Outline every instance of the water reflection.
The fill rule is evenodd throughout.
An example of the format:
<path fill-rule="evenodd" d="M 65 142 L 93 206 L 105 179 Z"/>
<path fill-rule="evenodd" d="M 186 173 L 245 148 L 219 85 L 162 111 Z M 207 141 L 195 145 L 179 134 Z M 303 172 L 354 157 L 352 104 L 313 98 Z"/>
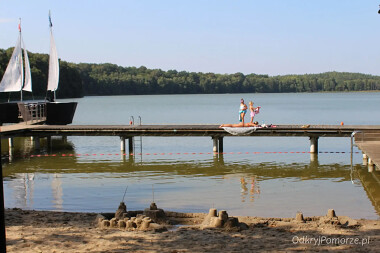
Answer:
<path fill-rule="evenodd" d="M 71 211 L 112 211 L 120 201 L 124 188 L 129 186 L 126 198 L 129 209 L 145 208 L 151 200 L 151 186 L 155 185 L 156 202 L 164 208 L 181 211 L 206 211 L 212 206 L 229 210 L 233 215 L 246 215 L 292 217 L 296 211 L 301 210 L 308 215 L 323 215 L 330 207 L 342 211 L 341 215 L 348 215 L 358 218 L 377 218 L 380 213 L 380 189 L 379 172 L 369 173 L 366 168 L 360 164 L 355 164 L 352 173 L 350 165 L 332 164 L 320 164 L 316 161 L 308 163 L 294 163 L 290 164 L 270 162 L 254 163 L 216 162 L 212 159 L 176 163 L 162 161 L 145 163 L 137 163 L 127 160 L 123 162 L 78 162 L 78 157 L 73 156 L 57 157 L 38 157 L 20 160 L 3 166 L 6 189 L 6 207 L 14 207 Z"/>
<path fill-rule="evenodd" d="M 375 209 L 378 215 L 380 216 L 380 175 L 379 171 L 375 172 L 368 172 L 365 168 L 355 169 L 355 173 L 357 177 L 358 177 L 360 181 L 362 186 Z"/>
<path fill-rule="evenodd" d="M 241 200 L 242 202 L 246 202 L 246 200 L 249 194 L 249 200 L 250 202 L 254 202 L 255 198 L 258 198 L 260 193 L 260 187 L 259 182 L 256 176 L 252 176 L 249 178 L 249 182 L 247 182 L 244 176 L 241 176 L 240 180 L 241 186 Z M 249 189 L 248 191 L 248 187 L 249 185 Z"/>
<path fill-rule="evenodd" d="M 34 198 L 33 193 L 34 195 L 34 173 L 20 173 L 16 175 L 15 175 L 13 179 L 8 184 L 9 187 L 13 189 L 12 196 L 14 199 L 17 206 L 23 206 L 27 207 L 28 206 L 33 207 L 34 203 L 33 202 Z"/>
<path fill-rule="evenodd" d="M 176 211 L 206 212 L 211 207 L 227 209 L 231 215 L 271 216 L 276 217 L 293 217 L 298 210 L 303 211 L 305 215 L 324 215 L 327 209 L 334 208 L 341 215 L 347 215 L 356 218 L 370 218 L 377 219 L 380 215 L 380 172 L 376 171 L 369 173 L 366 166 L 362 165 L 361 155 L 351 156 L 351 166 L 346 155 L 331 155 L 289 154 L 285 157 L 279 154 L 263 154 L 259 155 L 245 154 L 234 155 L 224 154 L 216 155 L 195 154 L 190 156 L 150 155 L 131 156 L 113 153 L 100 153 L 99 148 L 78 154 L 74 143 L 59 138 L 41 139 L 38 150 L 34 145 L 34 141 L 29 138 L 16 138 L 12 159 L 4 154 L 8 152 L 7 143 L 2 142 L 3 157 L 9 158 L 3 161 L 3 169 L 6 207 L 17 207 L 29 209 L 43 209 L 69 211 L 113 211 L 118 205 L 126 187 L 129 186 L 126 201 L 130 209 L 144 209 L 151 202 L 152 196 L 151 189 L 154 184 L 156 202 L 160 207 Z"/>
<path fill-rule="evenodd" d="M 63 151 L 64 153 L 73 154 L 75 149 L 73 143 L 62 137 L 48 137 L 44 138 L 30 137 L 16 137 L 11 139 L 12 141 L 1 140 L 1 157 L 2 161 L 10 162 L 10 163 L 19 161 L 24 159 L 29 158 L 34 155 L 43 156 L 54 153 Z"/>
<path fill-rule="evenodd" d="M 53 195 L 53 201 L 52 201 L 54 209 L 60 211 L 62 211 L 63 207 L 63 196 L 62 183 L 60 179 L 60 174 L 57 174 L 55 173 L 51 182 L 52 193 Z"/>

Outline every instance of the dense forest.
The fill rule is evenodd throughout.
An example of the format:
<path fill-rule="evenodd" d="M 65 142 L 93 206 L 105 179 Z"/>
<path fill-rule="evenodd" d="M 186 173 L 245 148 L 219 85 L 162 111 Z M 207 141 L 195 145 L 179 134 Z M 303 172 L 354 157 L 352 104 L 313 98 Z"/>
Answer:
<path fill-rule="evenodd" d="M 158 69 L 148 69 L 144 66 L 138 67 L 121 67 L 114 64 L 94 64 L 82 63 L 78 64 L 70 63 L 60 60 L 60 78 L 57 98 L 73 98 L 94 95 L 122 95 L 145 94 L 196 94 L 203 93 L 207 94 L 216 93 L 269 93 L 292 92 L 320 92 L 343 91 L 357 91 L 380 90 L 380 77 L 366 74 L 339 72 L 331 72 L 316 74 L 273 76 L 254 74 L 245 75 L 241 73 L 229 74 L 201 73 L 171 70 L 165 71 Z M 48 55 L 28 52 L 32 72 L 33 92 L 33 97 L 46 97 L 46 92 L 48 69 Z M 6 50 L 0 49 L 0 77 L 2 77 L 14 48 L 10 48 Z M 1 99 L 8 98 L 9 94 L 0 94 Z M 14 94 L 11 96 L 20 96 Z"/>

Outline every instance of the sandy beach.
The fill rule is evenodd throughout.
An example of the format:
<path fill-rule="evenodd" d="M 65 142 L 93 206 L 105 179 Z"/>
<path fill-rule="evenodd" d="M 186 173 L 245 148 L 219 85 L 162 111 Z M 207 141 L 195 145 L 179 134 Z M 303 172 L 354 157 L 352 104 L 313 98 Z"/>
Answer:
<path fill-rule="evenodd" d="M 202 228 L 201 224 L 207 214 L 184 214 L 177 216 L 177 225 L 168 227 L 167 231 L 129 231 L 117 228 L 103 228 L 98 226 L 95 221 L 98 214 L 92 213 L 76 213 L 7 209 L 5 213 L 6 220 L 7 252 L 252 252 L 260 250 L 267 251 L 323 251 L 328 250 L 358 252 L 376 252 L 380 247 L 380 220 L 356 220 L 339 216 L 332 221 L 323 216 L 319 217 L 304 217 L 304 222 L 298 221 L 294 218 L 281 218 L 237 217 L 242 224 L 246 224 L 245 229 L 237 228 L 232 229 L 218 228 Z"/>

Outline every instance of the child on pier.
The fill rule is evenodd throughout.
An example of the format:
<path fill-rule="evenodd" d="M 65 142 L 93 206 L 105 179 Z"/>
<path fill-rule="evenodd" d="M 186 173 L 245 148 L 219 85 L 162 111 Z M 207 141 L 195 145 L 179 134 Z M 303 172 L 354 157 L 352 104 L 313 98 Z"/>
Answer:
<path fill-rule="evenodd" d="M 261 107 L 259 105 L 257 108 L 253 107 L 253 103 L 251 100 L 249 103 L 250 115 L 251 119 L 250 123 L 253 123 L 253 120 L 256 114 L 258 114 Z"/>

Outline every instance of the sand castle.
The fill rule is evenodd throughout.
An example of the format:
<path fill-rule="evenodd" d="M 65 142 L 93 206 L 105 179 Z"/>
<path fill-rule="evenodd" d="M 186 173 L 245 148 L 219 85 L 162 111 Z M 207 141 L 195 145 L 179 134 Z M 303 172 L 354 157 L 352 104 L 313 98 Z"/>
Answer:
<path fill-rule="evenodd" d="M 249 227 L 244 223 L 240 223 L 237 217 L 229 217 L 226 211 L 225 210 L 221 210 L 217 216 L 217 209 L 211 208 L 213 209 L 210 209 L 208 214 L 203 221 L 201 225 L 201 228 L 205 229 L 206 228 L 212 228 L 239 229 L 246 229 Z"/>
<path fill-rule="evenodd" d="M 166 223 L 166 218 L 165 213 L 162 209 L 158 209 L 155 203 L 151 203 L 150 208 L 148 208 L 143 211 L 127 211 L 127 208 L 124 202 L 121 202 L 117 210 L 114 215 L 109 213 L 99 214 L 96 218 L 96 224 L 101 228 L 116 228 L 130 231 L 139 230 L 143 231 L 150 230 L 167 230 L 164 224 Z"/>
<path fill-rule="evenodd" d="M 302 212 L 297 212 L 296 216 L 294 220 L 295 222 L 300 223 L 305 223 L 308 221 L 317 221 L 319 225 L 320 224 L 328 224 L 336 226 L 345 227 L 354 227 L 358 225 L 357 221 L 346 216 L 337 216 L 334 209 L 330 209 L 327 212 L 326 216 L 311 217 L 304 218 Z"/>
<path fill-rule="evenodd" d="M 156 203 L 151 203 L 149 208 L 147 208 L 143 211 L 127 211 L 127 207 L 124 202 L 121 202 L 115 213 L 108 213 L 98 214 L 95 222 L 97 226 L 103 229 L 114 228 L 130 231 L 148 231 L 150 230 L 158 232 L 166 231 L 175 225 L 179 224 L 196 226 L 201 229 L 218 228 L 223 228 L 229 230 L 239 230 L 249 228 L 246 224 L 239 222 L 238 218 L 233 217 L 229 217 L 225 210 L 220 211 L 218 216 L 216 209 L 212 208 L 207 215 L 203 214 L 184 214 L 173 212 L 165 212 L 163 209 L 157 208 Z M 199 218 L 203 218 L 203 222 L 201 224 L 191 222 L 195 219 L 199 220 Z"/>
<path fill-rule="evenodd" d="M 182 213 L 166 211 L 157 207 L 156 203 L 151 203 L 149 208 L 139 211 L 127 211 L 127 205 L 122 201 L 115 213 L 108 213 L 98 214 L 96 218 L 96 225 L 103 229 L 113 228 L 128 231 L 146 231 L 161 232 L 174 229 L 190 227 L 196 229 L 222 229 L 228 231 L 239 231 L 251 228 L 244 222 L 248 222 L 243 218 L 243 222 L 239 222 L 238 217 L 229 217 L 227 211 L 223 210 L 217 212 L 217 209 L 211 208 L 207 214 L 203 213 Z M 345 216 L 337 216 L 334 209 L 328 209 L 326 216 L 304 217 L 302 212 L 297 212 L 295 218 L 268 218 L 266 222 L 274 220 L 281 222 L 300 223 L 298 224 L 313 222 L 322 226 L 326 225 L 338 227 L 355 227 L 359 223 L 355 220 Z M 260 220 L 257 216 L 255 219 Z"/>

